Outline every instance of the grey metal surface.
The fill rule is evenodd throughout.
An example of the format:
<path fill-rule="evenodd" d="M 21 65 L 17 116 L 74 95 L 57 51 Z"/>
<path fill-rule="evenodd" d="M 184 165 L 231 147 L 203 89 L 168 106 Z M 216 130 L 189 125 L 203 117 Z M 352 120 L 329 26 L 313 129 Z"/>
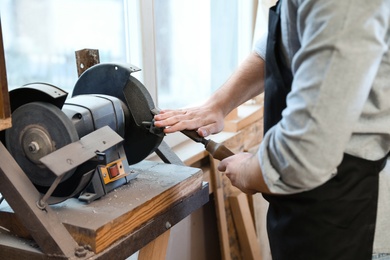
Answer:
<path fill-rule="evenodd" d="M 112 96 L 104 95 L 85 94 L 85 95 L 76 96 L 66 100 L 62 110 L 72 122 L 76 128 L 80 138 L 89 133 L 97 129 L 107 125 L 117 132 L 120 136 L 125 137 L 125 116 L 126 112 L 123 110 L 127 109 L 121 100 Z"/>
<path fill-rule="evenodd" d="M 59 176 L 73 169 L 96 156 L 97 152 L 102 152 L 123 141 L 122 137 L 121 137 L 114 131 L 109 127 L 105 126 L 85 136 L 78 141 L 74 142 L 63 147 L 41 158 L 40 161 L 57 176 Z"/>
<path fill-rule="evenodd" d="M 150 110 L 154 109 L 153 101 L 150 95 L 144 86 L 135 78 L 130 74 L 140 69 L 134 69 L 134 66 L 125 64 L 102 63 L 94 66 L 84 72 L 77 81 L 73 90 L 72 97 L 87 94 L 100 94 L 109 95 L 118 98 L 127 106 L 129 113 L 126 117 L 125 136 L 125 141 L 124 145 L 126 154 L 129 164 L 134 164 L 143 160 L 150 154 L 155 151 L 163 139 L 163 135 L 155 134 L 143 126 L 143 121 L 147 121 L 151 123 L 153 119 L 153 115 Z"/>
<path fill-rule="evenodd" d="M 35 83 L 29 83 L 24 85 L 19 88 L 14 89 L 9 92 L 10 97 L 11 109 L 13 111 L 19 107 L 23 105 L 31 102 L 35 102 L 39 101 L 51 103 L 61 109 L 68 95 L 68 93 L 61 89 L 53 85 L 46 83 L 37 82 Z"/>
<path fill-rule="evenodd" d="M 162 162 L 173 164 L 180 165 L 184 166 L 185 165 L 183 161 L 178 157 L 176 153 L 173 152 L 166 142 L 162 141 L 162 142 L 156 151 L 156 154 L 164 161 Z"/>

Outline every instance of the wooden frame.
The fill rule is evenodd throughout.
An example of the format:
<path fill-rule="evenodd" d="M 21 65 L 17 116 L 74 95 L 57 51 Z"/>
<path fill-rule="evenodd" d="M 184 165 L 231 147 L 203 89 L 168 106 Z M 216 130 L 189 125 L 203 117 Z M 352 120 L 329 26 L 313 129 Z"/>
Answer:
<path fill-rule="evenodd" d="M 5 63 L 5 56 L 4 49 L 2 32 L 1 25 L 1 19 L 0 22 L 0 131 L 11 127 L 11 115 L 9 99 L 7 80 L 6 68 Z"/>

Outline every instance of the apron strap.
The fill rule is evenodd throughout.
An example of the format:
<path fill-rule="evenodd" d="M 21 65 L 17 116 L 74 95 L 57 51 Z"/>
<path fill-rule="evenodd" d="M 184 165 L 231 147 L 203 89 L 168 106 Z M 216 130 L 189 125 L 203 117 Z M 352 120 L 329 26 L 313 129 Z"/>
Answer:
<path fill-rule="evenodd" d="M 293 78 L 292 74 L 285 61 L 285 57 L 283 57 L 280 45 L 281 44 L 280 17 L 280 0 L 276 5 L 270 9 L 269 15 L 268 34 L 266 56 L 265 86 L 264 97 L 264 134 L 282 118 L 282 112 L 286 105 L 286 99 L 287 95 L 290 91 Z"/>

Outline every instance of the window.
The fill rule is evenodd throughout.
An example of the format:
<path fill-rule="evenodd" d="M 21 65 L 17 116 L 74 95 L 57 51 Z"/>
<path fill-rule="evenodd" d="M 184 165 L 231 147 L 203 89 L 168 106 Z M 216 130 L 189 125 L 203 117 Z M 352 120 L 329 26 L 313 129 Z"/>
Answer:
<path fill-rule="evenodd" d="M 241 60 L 248 55 L 252 48 L 254 22 L 257 1 L 249 0 L 231 0 L 227 1 L 221 0 L 188 0 L 184 1 L 176 0 L 157 1 L 149 0 L 142 0 L 141 5 L 141 23 L 149 29 L 147 35 L 143 34 L 144 62 L 144 82 L 146 86 L 156 90 L 152 95 L 160 108 L 178 108 L 196 104 L 203 101 L 230 76 Z M 172 146 L 186 139 L 183 135 L 169 135 L 164 139 Z M 148 73 L 156 71 L 152 76 Z"/>
<path fill-rule="evenodd" d="M 85 48 L 99 49 L 100 61 L 114 61 L 123 62 L 127 61 L 126 52 L 125 29 L 123 6 L 123 0 L 54 0 L 2 0 L 0 4 L 4 43 L 9 89 L 15 88 L 31 82 L 46 82 L 57 86 L 71 93 L 77 78 L 77 71 L 75 59 L 75 51 Z"/>
<path fill-rule="evenodd" d="M 225 0 L 167 0 L 161 1 L 143 0 L 2 0 L 0 6 L 5 48 L 9 89 L 33 82 L 47 82 L 71 92 L 77 78 L 77 74 L 74 51 L 85 48 L 99 49 L 101 62 L 127 62 L 143 69 L 133 75 L 142 81 L 152 94 L 160 108 L 177 108 L 201 101 L 224 82 L 251 48 L 254 14 L 254 1 Z M 154 42 L 147 41 L 151 38 Z"/>
<path fill-rule="evenodd" d="M 158 105 L 163 108 L 178 108 L 203 101 L 227 79 L 237 67 L 242 58 L 250 52 L 252 45 L 253 19 L 252 10 L 254 10 L 253 1 L 226 0 L 188 0 L 184 1 L 176 0 L 168 0 L 166 1 L 154 1 L 155 42 L 156 56 L 156 72 L 158 91 Z"/>

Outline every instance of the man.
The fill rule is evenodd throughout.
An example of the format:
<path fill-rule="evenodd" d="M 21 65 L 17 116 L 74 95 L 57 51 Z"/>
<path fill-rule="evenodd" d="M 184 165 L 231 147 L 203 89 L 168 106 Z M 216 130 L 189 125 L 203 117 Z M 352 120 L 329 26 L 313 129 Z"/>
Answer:
<path fill-rule="evenodd" d="M 223 130 L 223 118 L 234 108 L 265 90 L 264 118 L 265 134 L 257 154 L 241 153 L 223 160 L 218 168 L 229 177 L 233 185 L 248 193 L 261 192 L 270 203 L 267 219 L 267 227 L 272 255 L 276 259 L 386 259 L 386 253 L 390 253 L 390 245 L 382 228 L 390 223 L 377 214 L 379 172 L 384 169 L 390 147 L 390 1 L 382 0 L 365 1 L 315 0 L 284 0 L 271 9 L 267 44 L 261 40 L 256 46 L 255 50 L 223 86 L 202 106 L 185 110 L 163 111 L 155 117 L 157 127 L 166 127 L 164 132 L 169 133 L 184 129 L 197 129 L 200 136 L 206 136 Z M 380 210 L 388 204 L 389 198 L 380 202 Z"/>

